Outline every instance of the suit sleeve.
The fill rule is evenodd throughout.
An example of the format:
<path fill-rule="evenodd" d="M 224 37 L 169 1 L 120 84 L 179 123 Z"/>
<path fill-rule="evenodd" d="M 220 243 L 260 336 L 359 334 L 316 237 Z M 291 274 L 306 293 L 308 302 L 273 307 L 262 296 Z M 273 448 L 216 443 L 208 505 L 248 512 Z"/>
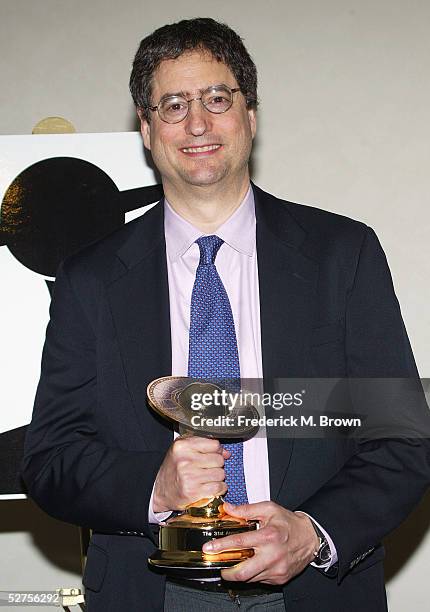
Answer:
<path fill-rule="evenodd" d="M 356 445 L 355 451 L 336 475 L 299 508 L 316 519 L 330 534 L 335 544 L 338 556 L 338 577 L 339 581 L 371 552 L 385 536 L 404 520 L 425 492 L 430 480 L 430 455 L 428 439 L 413 436 L 405 438 L 364 440 Z M 345 346 L 348 378 L 419 378 L 393 287 L 391 277 L 384 253 L 373 230 L 367 227 L 358 260 L 354 281 L 348 296 L 346 311 L 346 331 Z"/>
<path fill-rule="evenodd" d="M 152 533 L 148 525 L 148 507 L 153 484 L 163 457 L 162 452 L 133 452 L 108 446 L 101 441 L 95 424 L 94 411 L 97 400 L 96 340 L 94 331 L 69 281 L 65 267 L 61 266 L 55 283 L 42 359 L 41 375 L 36 395 L 32 421 L 28 428 L 22 465 L 22 475 L 30 496 L 47 513 L 61 520 L 109 533 L 127 530 L 143 532 L 151 537 Z"/>

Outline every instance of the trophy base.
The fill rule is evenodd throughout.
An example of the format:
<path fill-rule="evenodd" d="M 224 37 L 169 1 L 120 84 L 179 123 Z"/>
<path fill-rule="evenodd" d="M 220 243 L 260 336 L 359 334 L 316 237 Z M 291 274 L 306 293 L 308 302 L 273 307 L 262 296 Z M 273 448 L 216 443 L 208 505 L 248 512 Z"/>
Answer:
<path fill-rule="evenodd" d="M 252 548 L 247 556 L 243 555 L 239 558 L 227 560 L 215 560 L 209 561 L 201 551 L 163 551 L 159 550 L 155 551 L 148 560 L 150 565 L 168 570 L 168 569 L 177 570 L 183 569 L 190 570 L 219 570 L 225 568 L 231 567 L 248 557 L 252 556 L 253 552 Z M 242 554 L 248 552 L 248 550 L 241 550 Z"/>
<path fill-rule="evenodd" d="M 203 553 L 202 545 L 211 540 L 257 529 L 257 522 L 234 518 L 226 515 L 221 518 L 213 519 L 192 517 L 181 515 L 160 525 L 159 542 L 159 549 L 154 552 L 148 560 L 150 565 L 164 569 L 179 570 L 217 570 L 233 566 L 254 555 L 254 549 L 240 549 L 228 550 L 213 554 Z"/>

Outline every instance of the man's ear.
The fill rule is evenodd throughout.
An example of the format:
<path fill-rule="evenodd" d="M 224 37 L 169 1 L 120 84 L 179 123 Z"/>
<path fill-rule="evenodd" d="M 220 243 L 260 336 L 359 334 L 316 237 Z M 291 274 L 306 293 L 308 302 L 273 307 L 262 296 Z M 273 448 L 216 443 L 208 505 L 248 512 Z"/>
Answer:
<path fill-rule="evenodd" d="M 249 120 L 252 136 L 252 138 L 254 138 L 256 134 L 257 124 L 257 117 L 256 110 L 254 109 L 248 109 L 248 114 Z"/>
<path fill-rule="evenodd" d="M 143 111 L 140 109 L 138 109 L 137 112 L 140 122 L 140 129 L 144 145 L 148 150 L 151 150 L 150 141 L 150 125 L 144 115 Z"/>

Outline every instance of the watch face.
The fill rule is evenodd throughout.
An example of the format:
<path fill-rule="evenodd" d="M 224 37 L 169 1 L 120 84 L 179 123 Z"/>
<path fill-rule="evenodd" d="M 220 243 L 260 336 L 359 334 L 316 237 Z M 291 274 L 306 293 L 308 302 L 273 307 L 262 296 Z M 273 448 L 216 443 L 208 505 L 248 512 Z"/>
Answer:
<path fill-rule="evenodd" d="M 324 563 L 328 562 L 331 558 L 331 553 L 330 548 L 327 542 L 325 541 L 322 545 L 319 552 L 317 558 L 321 561 L 319 562 Z"/>

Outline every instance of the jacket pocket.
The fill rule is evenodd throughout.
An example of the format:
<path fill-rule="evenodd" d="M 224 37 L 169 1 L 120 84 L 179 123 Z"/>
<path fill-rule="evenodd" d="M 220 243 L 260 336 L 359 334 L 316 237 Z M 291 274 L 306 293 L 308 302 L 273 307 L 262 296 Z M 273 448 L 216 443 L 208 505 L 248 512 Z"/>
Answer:
<path fill-rule="evenodd" d="M 108 554 L 105 550 L 94 544 L 90 543 L 87 553 L 87 560 L 82 581 L 83 585 L 90 590 L 97 592 L 101 589 L 107 569 L 108 559 Z"/>

